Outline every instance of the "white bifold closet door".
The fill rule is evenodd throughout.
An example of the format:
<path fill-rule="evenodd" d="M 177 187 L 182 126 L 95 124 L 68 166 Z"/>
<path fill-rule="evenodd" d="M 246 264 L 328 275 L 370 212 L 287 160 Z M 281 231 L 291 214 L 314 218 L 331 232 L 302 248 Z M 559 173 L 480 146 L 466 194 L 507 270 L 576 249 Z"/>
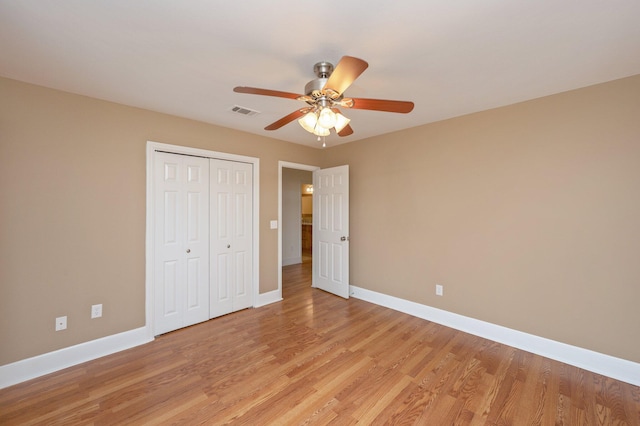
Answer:
<path fill-rule="evenodd" d="M 154 162 L 155 243 L 154 298 L 154 334 L 160 334 L 210 319 L 209 318 L 209 247 L 209 159 L 197 157 L 156 152 Z"/>
<path fill-rule="evenodd" d="M 210 278 L 211 318 L 216 317 L 252 306 L 252 285 L 253 279 L 252 252 L 253 166 L 248 163 L 211 159 L 210 176 L 211 245 Z"/>

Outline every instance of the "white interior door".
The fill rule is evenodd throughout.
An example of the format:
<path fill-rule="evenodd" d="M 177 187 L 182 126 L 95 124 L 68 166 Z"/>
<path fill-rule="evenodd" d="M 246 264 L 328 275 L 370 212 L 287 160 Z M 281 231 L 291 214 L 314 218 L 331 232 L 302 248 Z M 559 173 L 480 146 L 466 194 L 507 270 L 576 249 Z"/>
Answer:
<path fill-rule="evenodd" d="M 211 186 L 210 208 L 211 212 L 211 230 L 210 317 L 213 318 L 252 306 L 253 283 L 252 252 L 253 170 L 252 164 L 212 159 L 210 180 Z"/>
<path fill-rule="evenodd" d="M 154 310 L 154 334 L 160 334 L 209 319 L 209 166 L 208 159 L 160 152 L 155 152 L 154 167 L 155 192 L 154 196 L 156 217 L 155 221 Z"/>
<path fill-rule="evenodd" d="M 313 240 L 312 259 L 313 265 L 312 286 L 332 293 L 345 298 L 349 298 L 349 165 L 314 171 L 313 176 L 314 191 L 313 196 Z"/>

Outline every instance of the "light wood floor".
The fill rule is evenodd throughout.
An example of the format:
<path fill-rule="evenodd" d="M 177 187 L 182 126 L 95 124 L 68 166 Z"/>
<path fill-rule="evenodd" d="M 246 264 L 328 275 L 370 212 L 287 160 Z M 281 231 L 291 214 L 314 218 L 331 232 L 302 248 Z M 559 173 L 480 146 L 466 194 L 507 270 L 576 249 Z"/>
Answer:
<path fill-rule="evenodd" d="M 257 309 L 249 309 L 161 336 L 151 343 L 0 390 L 0 425 L 61 424 L 240 424 L 261 425 L 334 424 L 509 425 L 640 425 L 640 388 L 355 299 L 345 300 L 310 288 L 309 264 L 285 267 L 284 301 Z"/>

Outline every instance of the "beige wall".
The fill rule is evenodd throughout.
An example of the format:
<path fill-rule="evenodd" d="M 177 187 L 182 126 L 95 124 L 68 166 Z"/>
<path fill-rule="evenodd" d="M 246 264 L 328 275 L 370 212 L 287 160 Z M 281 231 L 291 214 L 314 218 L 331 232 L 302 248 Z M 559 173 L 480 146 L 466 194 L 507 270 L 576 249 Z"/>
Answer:
<path fill-rule="evenodd" d="M 640 75 L 625 79 L 344 145 L 324 151 L 323 166 L 350 164 L 351 224 L 351 284 L 636 362 L 640 360 Z M 444 297 L 435 297 L 434 284 L 444 285 Z"/>
<path fill-rule="evenodd" d="M 308 164 L 351 164 L 351 284 L 640 363 L 639 327 L 640 271 L 640 76 L 635 77 L 322 150 L 273 140 L 210 125 L 7 80 L 0 80 L 0 365 L 138 327 L 144 326 L 145 146 L 147 140 L 260 157 L 260 291 L 266 292 L 277 288 L 277 233 L 269 228 L 269 220 L 277 218 L 277 160 Z M 52 330 L 55 316 L 69 315 L 69 330 L 57 333 Z M 88 320 L 90 304 L 104 303 L 104 318 Z M 434 284 L 444 284 L 444 297 L 434 296 Z"/>
<path fill-rule="evenodd" d="M 0 78 L 0 287 L 0 365 L 142 326 L 145 321 L 145 242 L 146 142 L 150 140 L 260 158 L 260 292 L 277 289 L 277 231 L 269 229 L 269 220 L 277 218 L 278 160 L 313 164 L 319 150 L 166 115 L 83 97 Z M 90 304 L 103 303 L 104 318 L 89 320 Z M 68 315 L 68 330 L 54 332 L 54 318 Z"/>

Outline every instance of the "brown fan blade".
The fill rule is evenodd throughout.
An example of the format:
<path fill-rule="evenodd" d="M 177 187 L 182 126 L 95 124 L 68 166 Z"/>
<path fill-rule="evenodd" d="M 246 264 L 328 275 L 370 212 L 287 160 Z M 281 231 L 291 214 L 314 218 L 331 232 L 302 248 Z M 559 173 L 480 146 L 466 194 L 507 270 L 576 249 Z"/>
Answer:
<path fill-rule="evenodd" d="M 400 113 L 408 113 L 412 111 L 414 107 L 414 103 L 409 101 L 384 100 L 378 99 L 352 98 L 353 104 L 350 108 L 357 109 L 372 110 L 389 112 Z"/>
<path fill-rule="evenodd" d="M 353 134 L 353 130 L 349 124 L 348 124 L 337 134 L 341 137 L 348 136 L 352 134 Z"/>
<path fill-rule="evenodd" d="M 233 89 L 234 92 L 240 93 L 260 95 L 277 97 L 284 98 L 292 99 L 296 99 L 302 95 L 292 93 L 288 92 L 278 91 L 273 90 L 250 87 L 238 86 Z"/>
<path fill-rule="evenodd" d="M 364 60 L 348 56 L 344 56 L 339 62 L 330 76 L 323 89 L 324 90 L 329 89 L 335 92 L 339 95 L 343 93 L 353 82 L 358 77 L 367 69 L 368 63 Z"/>
<path fill-rule="evenodd" d="M 265 127 L 265 130 L 276 130 L 293 121 L 300 118 L 311 110 L 313 108 L 302 108 L 302 109 L 295 111 L 288 115 Z"/>

